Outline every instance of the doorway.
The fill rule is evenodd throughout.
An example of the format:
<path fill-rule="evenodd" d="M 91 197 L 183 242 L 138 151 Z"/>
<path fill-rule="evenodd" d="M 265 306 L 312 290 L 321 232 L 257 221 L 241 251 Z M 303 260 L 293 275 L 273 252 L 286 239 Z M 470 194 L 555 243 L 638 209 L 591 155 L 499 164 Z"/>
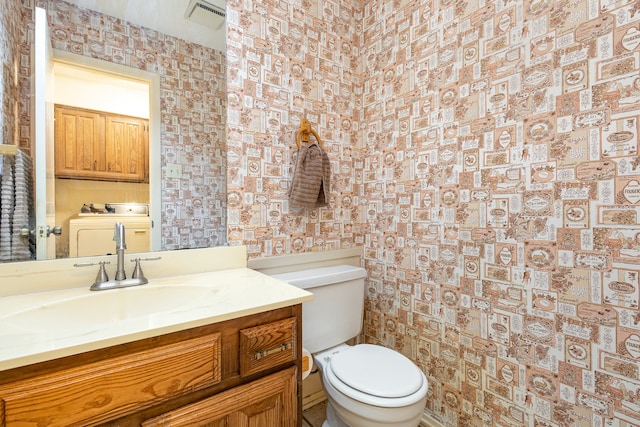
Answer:
<path fill-rule="evenodd" d="M 148 165 L 148 182 L 121 182 L 79 179 L 56 179 L 55 188 L 55 203 L 56 223 L 63 227 L 63 235 L 57 238 L 56 251 L 56 258 L 64 258 L 70 256 L 70 221 L 79 216 L 88 203 L 98 206 L 116 203 L 127 203 L 148 205 L 150 229 L 149 238 L 149 250 L 156 251 L 160 249 L 160 128 L 159 76 L 120 65 L 54 50 L 53 60 L 54 88 L 54 104 L 126 116 L 148 119 L 149 123 Z"/>

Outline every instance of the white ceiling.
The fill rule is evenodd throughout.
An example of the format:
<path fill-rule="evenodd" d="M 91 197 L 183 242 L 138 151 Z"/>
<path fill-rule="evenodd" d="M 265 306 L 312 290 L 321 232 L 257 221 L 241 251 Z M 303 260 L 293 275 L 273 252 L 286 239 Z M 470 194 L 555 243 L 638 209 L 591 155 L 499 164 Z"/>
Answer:
<path fill-rule="evenodd" d="M 69 3 L 128 21 L 134 24 L 142 26 L 224 52 L 226 48 L 225 25 L 218 29 L 196 23 L 185 18 L 185 14 L 191 0 L 65 0 Z M 225 7 L 225 0 L 207 0 L 207 2 L 223 8 Z"/>

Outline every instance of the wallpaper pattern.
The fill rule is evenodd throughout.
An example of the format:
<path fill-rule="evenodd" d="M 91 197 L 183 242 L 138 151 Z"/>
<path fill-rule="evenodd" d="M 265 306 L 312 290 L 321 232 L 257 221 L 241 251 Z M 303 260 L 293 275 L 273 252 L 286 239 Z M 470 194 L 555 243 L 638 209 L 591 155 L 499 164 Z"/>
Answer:
<path fill-rule="evenodd" d="M 621 426 L 640 425 L 640 314 L 638 310 L 640 250 L 640 158 L 637 153 L 640 112 L 640 3 L 627 1 L 471 1 L 433 0 L 419 3 L 398 1 L 366 2 L 363 14 L 363 104 L 366 134 L 365 186 L 371 209 L 383 217 L 369 231 L 365 252 L 370 275 L 366 338 L 401 350 L 423 367 L 431 382 L 428 410 L 448 425 Z"/>
<path fill-rule="evenodd" d="M 19 104 L 17 100 L 19 96 L 19 86 L 16 77 L 20 54 L 20 36 L 19 19 L 12 19 L 12 17 L 20 16 L 20 5 L 12 2 L 1 2 L 0 7 L 0 107 L 0 117 L 3 118 L 0 125 L 0 144 L 20 144 L 18 136 L 18 112 Z"/>
<path fill-rule="evenodd" d="M 480 0 L 369 1 L 355 7 L 350 1 L 229 2 L 229 165 L 229 242 L 250 244 L 252 257 L 364 244 L 369 280 L 364 339 L 398 349 L 418 364 L 430 379 L 427 412 L 448 426 L 640 426 L 640 282 L 640 161 L 638 143 L 640 112 L 640 2 L 623 0 Z M 332 165 L 334 187 L 331 208 L 296 212 L 288 208 L 286 198 L 294 151 L 293 134 L 301 117 L 307 117 L 323 137 Z"/>
<path fill-rule="evenodd" d="M 637 153 L 640 111 L 640 4 L 634 0 L 477 0 L 371 1 L 358 6 L 345 1 L 243 1 L 228 1 L 229 55 L 228 240 L 235 244 L 248 244 L 253 257 L 363 245 L 369 278 L 364 339 L 398 349 L 423 368 L 431 383 L 426 411 L 448 426 L 640 426 L 640 312 L 639 307 L 640 158 Z M 320 134 L 332 163 L 332 198 L 330 208 L 299 211 L 290 210 L 286 201 L 294 154 L 293 135 L 301 117 L 307 117 Z"/>
<path fill-rule="evenodd" d="M 59 0 L 37 0 L 37 5 L 47 9 L 53 48 L 160 74 L 161 88 L 162 227 L 161 246 L 163 250 L 217 246 L 225 243 L 226 177 L 225 143 L 226 113 L 225 57 L 223 53 L 170 36 L 137 26 L 125 21 L 83 9 Z M 21 123 L 29 129 L 29 92 L 29 62 L 28 49 L 23 43 L 22 72 L 23 103 Z M 168 163 L 182 165 L 182 178 L 166 178 L 165 171 Z M 27 0 L 22 11 L 29 16 L 33 13 L 33 5 Z M 33 22 L 33 18 L 28 18 L 25 22 Z"/>
<path fill-rule="evenodd" d="M 356 76 L 358 39 L 354 17 L 355 10 L 349 2 L 307 1 L 300 3 L 283 1 L 245 2 L 230 0 L 227 4 L 228 122 L 227 158 L 228 164 L 228 240 L 230 244 L 246 244 L 251 257 L 345 248 L 363 244 L 361 209 L 358 205 L 359 181 L 356 177 L 362 169 L 361 153 L 358 147 L 359 132 L 353 113 L 358 110 Z M 296 151 L 295 134 L 304 116 L 310 121 L 331 161 L 331 209 L 298 209 L 289 207 L 288 196 Z"/>

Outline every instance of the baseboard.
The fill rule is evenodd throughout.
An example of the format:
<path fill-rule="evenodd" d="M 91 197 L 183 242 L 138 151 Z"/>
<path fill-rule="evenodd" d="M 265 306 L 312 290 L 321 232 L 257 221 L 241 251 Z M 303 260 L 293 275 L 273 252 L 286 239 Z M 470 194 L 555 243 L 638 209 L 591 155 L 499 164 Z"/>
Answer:
<path fill-rule="evenodd" d="M 425 412 L 424 412 L 422 417 L 421 419 L 420 426 L 423 427 L 445 427 L 443 426 L 445 425 L 438 421 L 432 416 Z"/>

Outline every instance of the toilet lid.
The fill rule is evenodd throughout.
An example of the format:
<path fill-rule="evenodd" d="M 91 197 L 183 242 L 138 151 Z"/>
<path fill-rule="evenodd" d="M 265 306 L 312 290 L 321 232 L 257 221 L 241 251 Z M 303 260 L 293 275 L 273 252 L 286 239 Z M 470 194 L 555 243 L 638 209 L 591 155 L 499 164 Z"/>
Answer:
<path fill-rule="evenodd" d="M 331 359 L 330 364 L 331 369 L 337 378 L 350 387 L 357 390 L 370 395 L 387 398 L 398 398 L 410 395 L 418 391 L 423 384 L 423 376 L 416 365 L 400 353 L 381 346 L 365 344 L 361 344 L 335 354 Z"/>

